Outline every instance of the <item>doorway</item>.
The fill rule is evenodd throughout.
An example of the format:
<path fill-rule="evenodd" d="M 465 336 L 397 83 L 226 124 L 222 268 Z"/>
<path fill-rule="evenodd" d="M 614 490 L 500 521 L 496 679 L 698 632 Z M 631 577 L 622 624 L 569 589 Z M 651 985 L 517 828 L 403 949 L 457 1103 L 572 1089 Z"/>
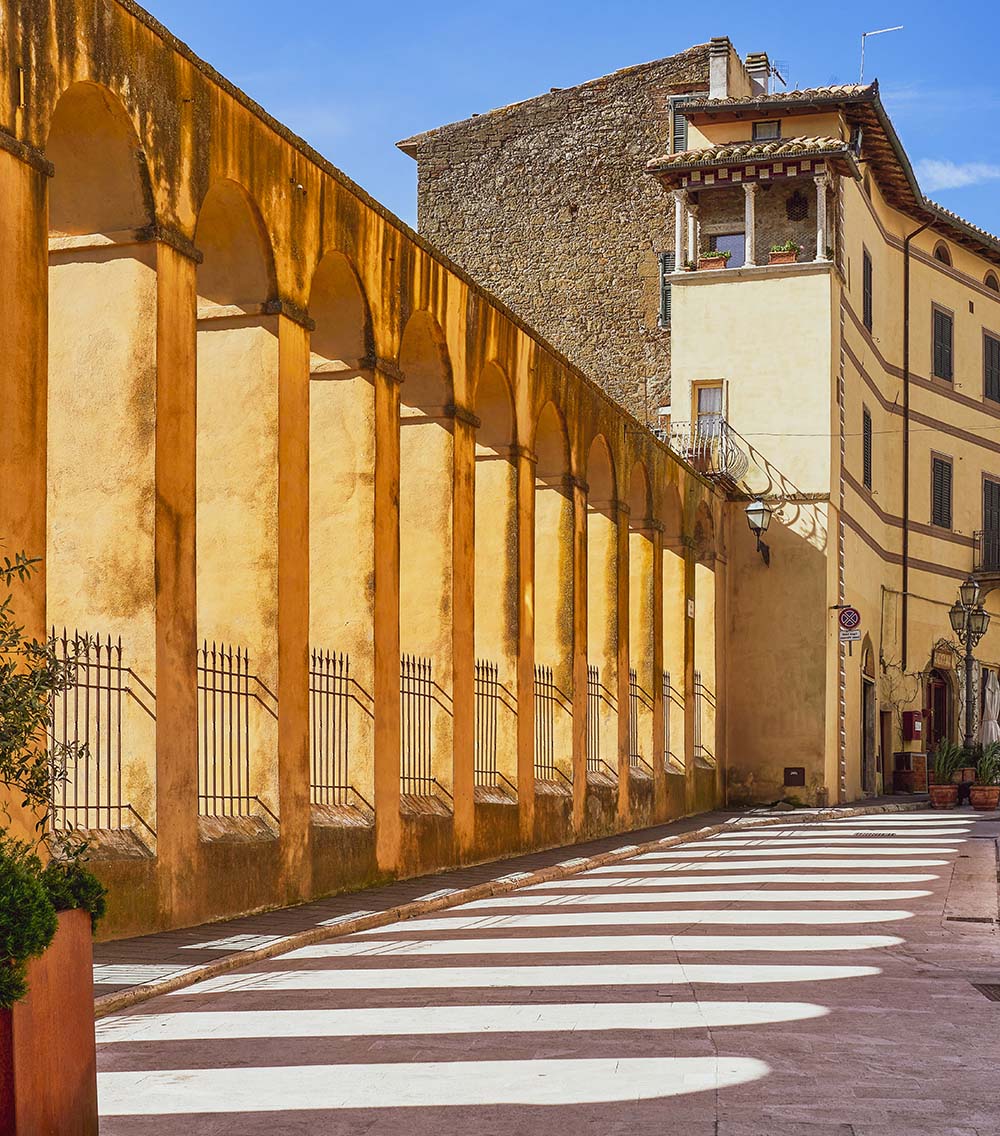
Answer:
<path fill-rule="evenodd" d="M 862 723 L 863 727 L 862 746 L 862 790 L 865 795 L 874 795 L 876 791 L 876 692 L 875 683 L 866 677 L 862 678 Z"/>
<path fill-rule="evenodd" d="M 951 707 L 950 684 L 945 674 L 937 669 L 930 671 L 927 683 L 925 707 L 925 717 L 927 724 L 926 743 L 929 752 L 935 750 L 940 741 L 951 737 Z"/>

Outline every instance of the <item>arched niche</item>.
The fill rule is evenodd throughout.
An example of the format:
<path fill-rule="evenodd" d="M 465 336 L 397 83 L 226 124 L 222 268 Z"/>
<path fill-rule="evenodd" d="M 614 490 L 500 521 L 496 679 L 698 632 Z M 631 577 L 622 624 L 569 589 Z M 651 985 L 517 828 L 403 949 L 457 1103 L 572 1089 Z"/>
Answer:
<path fill-rule="evenodd" d="M 516 784 L 517 764 L 515 712 L 519 611 L 517 473 L 513 452 L 515 437 L 513 394 L 505 371 L 495 362 L 487 362 L 475 383 L 474 413 L 477 419 L 475 455 L 475 651 L 481 674 L 477 713 L 475 768 L 477 788 L 510 790 L 506 782 Z M 497 686 L 490 685 L 495 673 Z"/>
<path fill-rule="evenodd" d="M 405 327 L 399 351 L 400 389 L 400 637 L 402 653 L 426 661 L 436 696 L 431 709 L 430 758 L 420 750 L 422 733 L 408 728 L 411 703 L 404 689 L 401 770 L 403 795 L 434 796 L 439 790 L 452 791 L 452 697 L 454 440 L 452 430 L 453 405 L 451 367 L 444 335 L 434 316 L 423 310 L 412 313 Z"/>
<path fill-rule="evenodd" d="M 49 190 L 49 227 L 51 236 L 118 233 L 148 227 L 155 219 L 147 167 L 133 124 L 116 96 L 97 84 L 82 82 L 70 86 L 59 99 L 51 120 L 45 150 L 56 171 Z"/>
<path fill-rule="evenodd" d="M 332 250 L 321 259 L 313 275 L 307 311 L 315 325 L 310 335 L 309 474 L 310 647 L 317 688 L 330 685 L 320 675 L 330 668 L 329 656 L 345 657 L 352 698 L 330 701 L 317 691 L 310 720 L 312 757 L 311 798 L 317 820 L 335 817 L 335 810 L 374 799 L 374 750 L 372 706 L 374 678 L 374 488 L 375 420 L 370 307 L 350 258 Z"/>
<path fill-rule="evenodd" d="M 225 178 L 213 183 L 201 205 L 194 240 L 203 258 L 197 269 L 197 349 L 196 520 L 197 622 L 199 646 L 241 653 L 254 680 L 253 697 L 241 706 L 250 736 L 239 751 L 219 719 L 230 712 L 225 700 L 203 697 L 200 704 L 200 810 L 225 825 L 229 817 L 262 816 L 278 812 L 276 693 L 278 686 L 277 598 L 278 498 L 278 318 L 264 306 L 274 296 L 271 246 L 258 209 L 242 186 Z M 226 742 L 212 742 L 214 728 Z"/>
<path fill-rule="evenodd" d="M 658 677 L 654 669 L 655 616 L 654 611 L 654 581 L 655 565 L 650 479 L 644 463 L 636 462 L 631 469 L 627 497 L 629 532 L 628 540 L 630 697 L 629 714 L 630 759 L 632 766 L 647 772 L 654 768 L 654 758 L 658 752 L 653 733 L 654 708 L 657 696 Z"/>
<path fill-rule="evenodd" d="M 573 501 L 570 488 L 569 441 L 563 416 L 551 400 L 543 405 L 534 430 L 535 475 L 534 514 L 534 576 L 533 603 L 536 676 L 535 697 L 535 777 L 539 780 L 565 783 L 564 778 L 572 778 L 572 715 L 574 638 L 573 615 L 574 545 Z"/>
<path fill-rule="evenodd" d="M 613 462 L 607 440 L 599 433 L 590 444 L 586 468 L 588 495 L 587 520 L 587 581 L 588 593 L 587 616 L 589 684 L 588 713 L 588 773 L 618 772 L 618 602 L 619 580 L 617 491 Z"/>
<path fill-rule="evenodd" d="M 92 83 L 75 83 L 61 95 L 52 117 L 45 149 L 55 175 L 46 181 L 49 203 L 46 561 L 47 614 L 51 623 L 103 642 L 121 640 L 120 664 L 135 674 L 134 689 L 156 690 L 155 559 L 155 456 L 157 324 L 156 245 L 135 238 L 154 221 L 144 159 L 135 129 L 116 95 Z M 100 735 L 105 744 L 69 761 L 69 779 L 59 793 L 80 806 L 73 817 L 57 808 L 55 820 L 88 828 L 131 827 L 146 841 L 152 836 L 135 818 L 156 827 L 156 729 L 151 707 L 138 697 L 123 699 L 119 717 L 110 671 L 83 673 L 77 737 L 70 726 L 64 740 L 71 743 Z M 101 809 L 94 807 L 100 784 Z"/>

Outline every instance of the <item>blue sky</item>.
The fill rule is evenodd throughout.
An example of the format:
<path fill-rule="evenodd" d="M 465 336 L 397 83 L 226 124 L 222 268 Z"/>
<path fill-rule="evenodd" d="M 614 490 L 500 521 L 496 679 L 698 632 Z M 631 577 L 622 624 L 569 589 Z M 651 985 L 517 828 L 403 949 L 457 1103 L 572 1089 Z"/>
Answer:
<path fill-rule="evenodd" d="M 1000 76 L 995 65 L 1000 9 L 985 0 L 956 0 L 944 5 L 916 2 L 816 4 L 667 4 L 638 0 L 599 3 L 592 0 L 509 0 L 503 5 L 424 0 L 419 4 L 383 0 L 379 5 L 333 0 L 285 0 L 280 6 L 258 0 L 147 0 L 148 9 L 193 49 L 410 224 L 415 220 L 415 163 L 395 149 L 395 142 L 416 132 L 676 51 L 727 33 L 742 54 L 762 49 L 786 65 L 790 88 L 858 81 L 860 32 L 902 23 L 906 30 L 868 40 L 866 78 L 878 77 L 885 102 L 928 194 L 980 226 L 1000 234 Z"/>

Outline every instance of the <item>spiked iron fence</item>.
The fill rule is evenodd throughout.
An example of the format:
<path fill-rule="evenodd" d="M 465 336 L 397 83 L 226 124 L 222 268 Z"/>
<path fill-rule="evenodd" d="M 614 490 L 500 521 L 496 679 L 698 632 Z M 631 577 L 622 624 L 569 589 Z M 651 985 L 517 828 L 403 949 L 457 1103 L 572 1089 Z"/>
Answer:
<path fill-rule="evenodd" d="M 641 755 L 639 741 L 639 728 L 640 710 L 651 711 L 652 707 L 650 699 L 639 683 L 636 669 L 630 667 L 629 674 L 629 764 L 632 769 L 644 769 L 648 772 L 652 773 L 652 765 Z"/>
<path fill-rule="evenodd" d="M 198 652 L 197 677 L 199 712 L 199 810 L 202 815 L 217 817 L 239 817 L 251 815 L 255 804 L 277 822 L 277 817 L 251 790 L 251 732 L 250 705 L 255 701 L 269 713 L 274 714 L 257 693 L 258 678 L 250 672 L 249 655 L 246 649 L 222 643 L 205 641 Z"/>
<path fill-rule="evenodd" d="M 684 772 L 684 762 L 682 757 L 672 749 L 671 712 L 672 707 L 679 707 L 683 714 L 684 703 L 679 690 L 672 686 L 670 672 L 664 671 L 662 676 L 664 747 L 664 759 L 667 770 L 674 772 Z M 683 734 L 680 741 L 683 748 Z"/>
<path fill-rule="evenodd" d="M 554 746 L 554 721 L 556 694 L 552 668 L 537 663 L 534 670 L 534 775 L 537 780 L 552 781 L 557 777 Z"/>
<path fill-rule="evenodd" d="M 696 758 L 709 763 L 714 762 L 714 753 L 704 743 L 704 720 L 706 708 L 714 710 L 715 706 L 714 694 L 703 683 L 701 672 L 697 670 L 694 675 L 694 692 L 695 702 L 694 725 L 694 753 Z"/>
<path fill-rule="evenodd" d="M 349 755 L 351 684 L 349 655 L 315 649 L 311 651 L 310 672 L 311 768 L 311 799 L 314 804 L 338 806 L 349 804 L 352 791 L 349 779 Z"/>
<path fill-rule="evenodd" d="M 474 779 L 476 785 L 496 788 L 498 783 L 497 753 L 498 747 L 498 712 L 500 699 L 499 678 L 499 669 L 496 663 L 477 659 L 475 666 L 475 734 Z"/>
<path fill-rule="evenodd" d="M 587 772 L 599 772 L 602 766 L 600 732 L 601 702 L 601 692 L 599 670 L 596 666 L 588 665 L 587 672 Z"/>
<path fill-rule="evenodd" d="M 433 685 L 431 659 L 404 655 L 401 661 L 401 793 L 417 795 L 432 795 L 436 783 L 432 773 L 432 729 Z"/>
<path fill-rule="evenodd" d="M 125 697 L 133 694 L 128 680 L 134 673 L 123 665 L 121 637 L 91 636 L 64 628 L 60 635 L 53 626 L 48 644 L 58 661 L 66 668 L 68 683 L 52 697 L 48 731 L 48 744 L 53 766 L 53 792 L 50 822 L 53 830 L 90 829 L 124 829 L 134 818 L 155 838 L 154 830 L 123 796 L 123 705 Z"/>

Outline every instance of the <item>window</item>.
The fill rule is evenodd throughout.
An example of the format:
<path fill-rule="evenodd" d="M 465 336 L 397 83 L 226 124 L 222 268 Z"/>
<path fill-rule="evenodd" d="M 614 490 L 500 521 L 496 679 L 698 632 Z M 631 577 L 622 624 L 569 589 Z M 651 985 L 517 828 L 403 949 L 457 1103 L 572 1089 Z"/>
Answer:
<path fill-rule="evenodd" d="M 660 275 L 660 299 L 659 326 L 665 328 L 670 326 L 671 318 L 671 285 L 668 277 L 674 272 L 676 263 L 676 255 L 674 251 L 659 253 Z"/>
<path fill-rule="evenodd" d="M 931 524 L 949 529 L 952 527 L 952 482 L 953 468 L 951 459 L 934 455 L 932 459 L 931 514 Z"/>
<path fill-rule="evenodd" d="M 867 489 L 871 489 L 873 484 L 872 471 L 872 421 L 870 412 L 867 407 L 863 407 L 862 439 L 863 445 L 863 484 Z"/>
<path fill-rule="evenodd" d="M 936 260 L 949 266 L 953 263 L 950 252 L 948 248 L 943 242 L 939 242 L 935 247 L 933 255 Z"/>
<path fill-rule="evenodd" d="M 714 251 L 728 251 L 732 254 L 728 263 L 730 268 L 742 267 L 745 263 L 746 245 L 745 233 L 717 234 L 709 236 L 709 248 Z"/>
<path fill-rule="evenodd" d="M 996 292 L 1000 292 L 1000 280 L 994 272 L 988 272 L 984 280 L 984 283 L 986 287 Z"/>
<path fill-rule="evenodd" d="M 934 376 L 946 380 L 951 381 L 953 377 L 953 318 L 951 314 L 935 306 L 933 310 L 933 348 L 932 359 Z"/>
<path fill-rule="evenodd" d="M 872 259 L 866 248 L 863 252 L 863 278 L 862 282 L 863 298 L 863 322 L 866 329 L 871 332 L 873 328 L 873 294 L 872 290 L 873 280 L 873 272 Z"/>
<path fill-rule="evenodd" d="M 697 420 L 697 434 L 701 437 L 721 437 L 723 426 L 723 393 L 721 384 L 701 386 L 697 388 L 696 402 Z"/>
<path fill-rule="evenodd" d="M 753 127 L 752 136 L 753 140 L 760 140 L 779 139 L 781 136 L 781 124 L 780 120 L 754 122 Z"/>
<path fill-rule="evenodd" d="M 1000 402 L 1000 339 L 984 332 L 984 396 L 993 401 Z"/>
<path fill-rule="evenodd" d="M 983 498 L 982 527 L 985 533 L 993 537 L 994 543 L 1000 530 L 1000 482 L 984 478 L 983 485 Z"/>

